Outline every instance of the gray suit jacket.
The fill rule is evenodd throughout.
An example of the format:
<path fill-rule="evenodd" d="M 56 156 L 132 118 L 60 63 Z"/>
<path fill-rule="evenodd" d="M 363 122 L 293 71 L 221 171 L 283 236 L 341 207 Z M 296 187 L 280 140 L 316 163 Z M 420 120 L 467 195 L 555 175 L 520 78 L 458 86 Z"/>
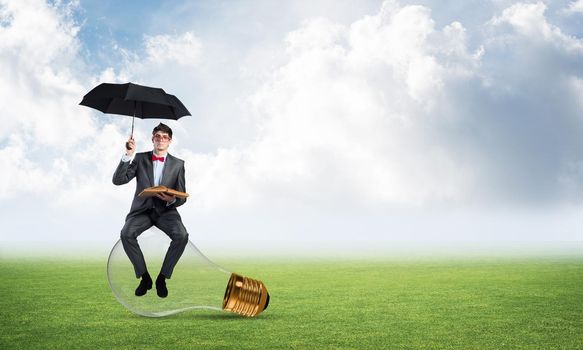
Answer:
<path fill-rule="evenodd" d="M 113 184 L 118 185 L 122 185 L 127 183 L 136 177 L 136 189 L 130 211 L 125 220 L 131 217 L 154 207 L 160 212 L 175 211 L 177 207 L 185 203 L 186 199 L 176 198 L 176 202 L 170 206 L 166 206 L 166 202 L 156 197 L 150 197 L 142 198 L 137 195 L 146 188 L 154 186 L 154 178 L 152 158 L 153 151 L 136 153 L 134 160 L 130 162 L 120 162 L 113 176 Z M 179 191 L 186 192 L 185 183 L 185 174 L 184 161 L 173 156 L 168 153 L 165 158 L 165 163 L 160 183 L 162 185 Z"/>

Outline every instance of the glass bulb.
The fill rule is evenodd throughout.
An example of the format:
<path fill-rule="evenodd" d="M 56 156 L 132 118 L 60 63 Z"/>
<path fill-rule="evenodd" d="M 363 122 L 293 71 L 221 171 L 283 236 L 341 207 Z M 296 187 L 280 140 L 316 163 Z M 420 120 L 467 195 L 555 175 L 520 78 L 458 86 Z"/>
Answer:
<path fill-rule="evenodd" d="M 189 240 L 183 254 L 174 269 L 171 279 L 165 280 L 170 294 L 165 299 L 157 296 L 154 282 L 152 289 L 148 291 L 146 295 L 138 297 L 134 293 L 140 280 L 135 278 L 134 269 L 123 248 L 122 243 L 119 239 L 110 252 L 107 267 L 107 273 L 110 286 L 115 296 L 121 304 L 131 311 L 142 316 L 155 317 L 162 317 L 193 309 L 202 309 L 223 310 L 251 317 L 257 315 L 267 308 L 269 301 L 269 294 L 264 284 L 260 281 L 232 273 L 216 264 L 209 259 Z M 148 269 L 154 281 L 161 267 L 167 249 L 171 241 L 169 237 L 157 228 L 153 226 L 138 237 L 138 242 L 143 253 Z"/>

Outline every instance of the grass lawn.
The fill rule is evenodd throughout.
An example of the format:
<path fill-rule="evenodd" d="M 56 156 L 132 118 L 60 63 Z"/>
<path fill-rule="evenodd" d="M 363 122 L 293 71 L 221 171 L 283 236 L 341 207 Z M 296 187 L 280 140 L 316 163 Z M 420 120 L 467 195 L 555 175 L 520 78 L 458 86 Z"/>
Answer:
<path fill-rule="evenodd" d="M 272 298 L 269 308 L 256 318 L 250 319 L 219 311 L 192 310 L 164 318 L 147 318 L 131 314 L 115 299 L 109 287 L 105 271 L 106 260 L 63 259 L 3 258 L 0 262 L 0 349 L 248 349 L 583 349 L 583 258 L 555 259 L 548 258 L 410 261 L 277 261 L 254 263 L 232 260 L 226 265 L 241 273 L 265 281 Z"/>

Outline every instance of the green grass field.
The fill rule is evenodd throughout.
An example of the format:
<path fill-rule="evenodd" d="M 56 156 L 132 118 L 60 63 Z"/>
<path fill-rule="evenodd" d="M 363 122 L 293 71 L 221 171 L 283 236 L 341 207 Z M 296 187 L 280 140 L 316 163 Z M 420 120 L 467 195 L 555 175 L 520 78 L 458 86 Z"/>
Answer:
<path fill-rule="evenodd" d="M 226 265 L 246 275 L 264 280 L 272 297 L 270 307 L 257 318 L 250 319 L 218 311 L 194 310 L 163 318 L 148 318 L 134 315 L 119 304 L 110 291 L 105 272 L 105 261 L 97 260 L 0 258 L 0 333 L 0 349 L 258 349 L 583 349 L 583 258 L 555 259 L 548 258 L 406 261 L 278 261 L 255 263 L 232 260 Z"/>

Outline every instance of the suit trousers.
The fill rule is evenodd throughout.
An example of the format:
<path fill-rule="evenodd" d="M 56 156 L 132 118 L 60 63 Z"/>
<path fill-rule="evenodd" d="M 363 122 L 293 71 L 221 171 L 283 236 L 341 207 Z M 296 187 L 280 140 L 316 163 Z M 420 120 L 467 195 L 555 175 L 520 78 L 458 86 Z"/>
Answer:
<path fill-rule="evenodd" d="M 182 255 L 188 242 L 188 234 L 177 211 L 174 210 L 161 212 L 155 209 L 151 209 L 147 211 L 127 218 L 124 226 L 121 231 L 121 239 L 123 247 L 133 266 L 135 271 L 136 277 L 140 278 L 147 270 L 145 259 L 137 241 L 137 237 L 152 226 L 156 226 L 166 234 L 172 240 L 164 259 L 160 273 L 170 279 L 175 266 Z"/>

